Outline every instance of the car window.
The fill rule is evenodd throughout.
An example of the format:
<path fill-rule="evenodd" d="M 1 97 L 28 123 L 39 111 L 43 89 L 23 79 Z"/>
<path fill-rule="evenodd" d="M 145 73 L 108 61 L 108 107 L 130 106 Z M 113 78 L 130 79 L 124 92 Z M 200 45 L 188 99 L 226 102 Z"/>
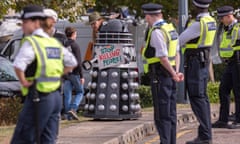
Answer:
<path fill-rule="evenodd" d="M 17 81 L 18 79 L 14 70 L 13 64 L 8 60 L 2 57 L 0 57 L 0 80 L 1 82 L 6 81 Z"/>
<path fill-rule="evenodd" d="M 7 43 L 8 42 L 1 42 L 0 45 L 0 51 L 2 51 L 2 50 Z"/>
<path fill-rule="evenodd" d="M 13 61 L 15 57 L 18 52 L 20 47 L 20 43 L 21 39 L 16 39 L 12 41 L 11 41 L 5 50 L 5 51 L 2 52 L 2 56 L 3 55 L 11 61 Z"/>

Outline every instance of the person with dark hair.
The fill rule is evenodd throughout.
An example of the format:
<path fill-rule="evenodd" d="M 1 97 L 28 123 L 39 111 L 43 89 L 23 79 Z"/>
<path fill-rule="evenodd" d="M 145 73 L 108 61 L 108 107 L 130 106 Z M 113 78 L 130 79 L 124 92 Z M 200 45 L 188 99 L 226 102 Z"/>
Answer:
<path fill-rule="evenodd" d="M 30 5 L 23 8 L 23 13 L 21 14 L 22 24 L 22 28 L 25 37 L 23 39 L 18 53 L 13 64 L 17 75 L 22 86 L 22 95 L 26 97 L 22 110 L 19 116 L 18 121 L 10 144 L 35 144 L 33 143 L 42 144 L 55 144 L 57 139 L 59 124 L 59 118 L 62 106 L 62 100 L 59 89 L 61 84 L 61 76 L 65 73 L 70 72 L 77 64 L 75 57 L 63 47 L 61 43 L 44 32 L 42 28 L 42 24 L 45 19 L 45 15 L 42 7 L 35 5 Z"/>
<path fill-rule="evenodd" d="M 148 32 L 145 46 L 142 52 L 143 59 L 147 62 L 144 65 L 144 72 L 148 74 L 150 78 L 151 88 L 153 98 L 154 112 L 154 120 L 158 133 L 160 137 L 161 144 L 176 144 L 176 83 L 181 81 L 184 79 L 183 74 L 179 72 L 180 57 L 179 52 L 178 38 L 178 34 L 176 30 L 172 24 L 166 22 L 163 18 L 162 10 L 163 6 L 159 4 L 151 3 L 146 4 L 142 5 L 142 9 L 145 15 L 145 19 L 148 23 L 150 28 Z"/>
<path fill-rule="evenodd" d="M 220 103 L 220 107 L 219 120 L 212 124 L 213 129 L 214 128 L 228 128 L 233 129 L 240 128 L 240 82 L 239 84 L 240 78 L 240 28 L 239 30 L 240 25 L 236 18 L 235 18 L 233 14 L 235 9 L 231 6 L 223 6 L 218 8 L 217 9 L 217 13 L 219 21 L 224 25 L 224 29 L 222 33 L 222 37 L 220 41 L 219 52 L 220 56 L 226 64 L 226 66 L 222 75 L 219 88 Z M 229 118 L 230 104 L 230 95 L 232 89 L 234 91 L 233 92 L 235 100 L 235 118 L 234 122 L 230 125 L 228 125 Z"/>
<path fill-rule="evenodd" d="M 196 15 L 196 19 L 190 24 L 187 27 L 179 36 L 180 46 L 185 46 L 184 57 L 185 62 L 184 64 L 185 72 L 185 76 L 186 84 L 185 82 L 186 89 L 188 93 L 189 98 L 192 109 L 199 123 L 198 131 L 198 135 L 195 139 L 191 141 L 187 141 L 186 144 L 212 144 L 211 118 L 210 109 L 210 105 L 206 90 L 207 90 L 207 86 L 209 74 L 208 70 L 209 66 L 209 57 L 210 49 L 213 44 L 217 28 L 215 19 L 208 13 L 208 8 L 212 0 L 192 0 L 194 8 L 193 15 L 197 14 Z"/>
<path fill-rule="evenodd" d="M 63 88 L 64 96 L 64 110 L 68 120 L 75 119 L 80 120 L 76 113 L 83 97 L 84 92 L 83 83 L 84 85 L 84 80 L 82 72 L 81 61 L 81 54 L 79 45 L 76 43 L 77 31 L 75 28 L 71 27 L 66 27 L 65 32 L 66 35 L 68 39 L 65 44 L 65 46 L 68 50 L 72 52 L 76 58 L 78 63 L 77 67 L 70 73 L 64 76 L 64 84 Z M 72 96 L 72 91 L 75 90 L 75 96 Z"/>

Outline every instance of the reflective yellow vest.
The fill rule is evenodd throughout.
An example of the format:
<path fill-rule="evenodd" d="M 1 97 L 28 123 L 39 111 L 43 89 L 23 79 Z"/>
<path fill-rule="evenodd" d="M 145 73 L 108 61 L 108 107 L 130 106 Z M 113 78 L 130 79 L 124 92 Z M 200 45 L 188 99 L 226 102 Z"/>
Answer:
<path fill-rule="evenodd" d="M 223 58 L 229 58 L 233 56 L 234 52 L 235 51 L 236 51 L 240 50 L 240 45 L 236 45 L 236 42 L 238 38 L 238 33 L 240 24 L 238 23 L 236 23 L 233 27 L 231 32 L 227 31 L 224 31 L 220 45 L 220 56 Z"/>
<path fill-rule="evenodd" d="M 31 77 L 27 77 L 27 80 L 35 80 L 36 82 L 36 88 L 39 92 L 48 93 L 57 90 L 60 86 L 61 82 L 60 79 L 63 73 L 64 68 L 63 61 L 63 46 L 54 38 L 47 38 L 36 36 L 28 36 L 28 37 L 23 38 L 22 43 L 27 40 L 32 46 L 36 56 L 37 66 L 36 70 L 35 75 Z M 25 97 L 28 93 L 28 88 L 24 87 L 22 87 L 22 93 Z"/>
<path fill-rule="evenodd" d="M 214 39 L 216 32 L 216 22 L 214 18 L 210 16 L 205 16 L 200 18 L 200 36 L 197 41 L 194 41 L 192 40 L 185 45 L 185 48 L 188 49 L 194 49 L 204 47 L 211 47 L 214 41 Z M 190 26 L 192 23 L 189 25 Z M 183 52 L 185 52 L 184 50 Z"/>
<path fill-rule="evenodd" d="M 196 20 L 195 19 L 191 19 L 187 24 L 187 27 L 191 26 Z M 186 48 L 186 44 L 185 46 L 181 48 L 182 55 L 183 53 L 184 55 Z"/>
<path fill-rule="evenodd" d="M 147 73 L 148 73 L 149 69 L 149 64 L 158 63 L 156 62 L 161 62 L 160 59 L 161 58 L 155 57 L 147 58 L 145 53 L 148 48 L 150 48 L 150 43 L 151 35 L 152 31 L 156 29 L 160 29 L 165 33 L 165 37 L 166 37 L 165 41 L 168 45 L 168 58 L 171 65 L 173 66 L 177 63 L 175 61 L 176 51 L 178 50 L 176 50 L 178 42 L 178 35 L 174 27 L 170 22 L 170 24 L 166 23 L 163 23 L 163 24 L 159 26 L 155 26 L 153 27 L 149 30 L 145 46 L 143 49 L 142 54 L 143 60 L 144 72 Z"/>

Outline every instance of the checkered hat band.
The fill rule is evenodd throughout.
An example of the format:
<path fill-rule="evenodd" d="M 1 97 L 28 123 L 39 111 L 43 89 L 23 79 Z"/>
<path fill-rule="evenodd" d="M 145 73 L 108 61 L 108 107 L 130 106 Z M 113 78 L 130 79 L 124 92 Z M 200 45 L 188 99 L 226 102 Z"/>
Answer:
<path fill-rule="evenodd" d="M 38 17 L 44 17 L 46 16 L 42 13 L 44 12 L 27 12 L 29 13 L 25 13 L 23 17 L 24 18 Z"/>
<path fill-rule="evenodd" d="M 144 10 L 144 14 L 152 14 L 161 13 L 161 10 L 150 11 Z"/>
<path fill-rule="evenodd" d="M 221 16 L 219 17 L 231 14 L 233 14 L 233 11 L 229 11 L 231 12 L 218 13 L 218 16 Z"/>

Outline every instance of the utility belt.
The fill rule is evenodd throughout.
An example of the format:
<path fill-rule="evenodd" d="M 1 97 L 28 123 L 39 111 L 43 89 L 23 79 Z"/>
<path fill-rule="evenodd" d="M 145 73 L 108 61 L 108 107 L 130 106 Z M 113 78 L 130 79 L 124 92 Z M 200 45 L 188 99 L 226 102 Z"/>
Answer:
<path fill-rule="evenodd" d="M 189 60 L 190 61 L 192 60 L 190 59 L 197 58 L 200 62 L 203 67 L 204 67 L 208 64 L 209 60 L 210 48 L 208 47 L 206 48 L 191 49 L 187 49 L 184 55 L 185 57 L 184 66 L 186 66 Z"/>
<path fill-rule="evenodd" d="M 234 51 L 234 53 L 232 57 L 229 58 L 225 58 L 222 60 L 226 63 L 239 63 L 240 65 L 240 50 L 236 51 Z"/>
<path fill-rule="evenodd" d="M 60 92 L 61 90 L 60 87 L 53 91 L 51 92 L 40 92 L 38 90 L 35 89 L 32 89 L 30 90 L 33 93 L 34 92 L 34 94 L 37 94 L 38 96 L 43 96 L 44 97 L 44 96 L 48 96 L 51 93 L 55 92 L 55 91 L 59 91 Z M 35 91 L 35 92 L 34 91 Z"/>
<path fill-rule="evenodd" d="M 149 65 L 149 74 L 152 75 L 162 75 L 166 77 L 172 77 L 169 71 L 159 62 L 156 63 L 150 64 Z M 175 69 L 175 66 L 172 67 Z"/>

